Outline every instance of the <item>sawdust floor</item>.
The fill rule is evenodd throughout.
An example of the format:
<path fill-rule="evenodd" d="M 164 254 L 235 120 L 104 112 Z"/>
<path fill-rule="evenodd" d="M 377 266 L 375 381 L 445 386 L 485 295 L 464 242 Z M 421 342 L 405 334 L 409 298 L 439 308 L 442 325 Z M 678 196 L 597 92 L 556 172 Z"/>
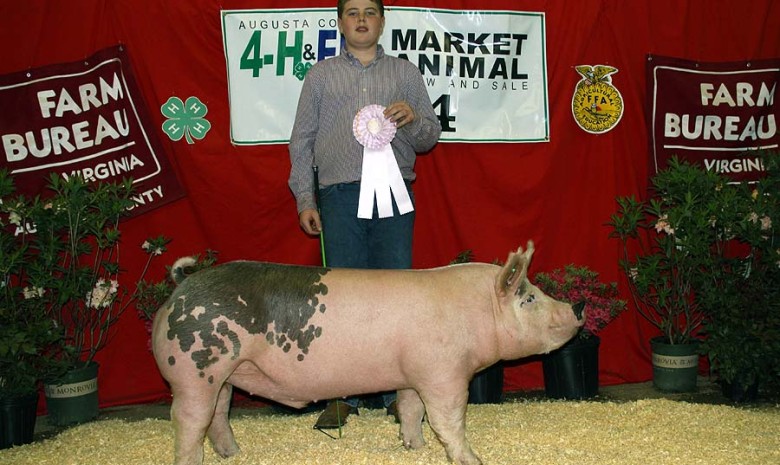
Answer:
<path fill-rule="evenodd" d="M 502 404 L 470 405 L 467 423 L 469 440 L 487 465 L 510 465 L 532 463 L 539 465 L 632 465 L 643 463 L 690 465 L 762 465 L 780 463 L 780 399 L 763 397 L 757 403 L 735 406 L 730 404 L 714 383 L 702 377 L 695 393 L 669 394 L 656 391 L 650 383 L 602 387 L 597 398 L 586 401 L 551 401 L 541 392 L 508 392 Z M 205 465 L 310 465 L 315 464 L 338 465 L 447 465 L 443 449 L 426 423 L 422 424 L 426 447 L 413 451 L 405 451 L 397 438 L 398 428 L 382 409 L 362 409 L 359 416 L 351 417 L 343 435 L 336 440 L 311 429 L 319 411 L 310 408 L 300 412 L 266 406 L 255 399 L 235 396 L 231 422 L 242 452 L 223 461 L 206 445 Z M 38 423 L 37 441 L 32 444 L 0 451 L 0 465 L 170 465 L 173 461 L 173 430 L 169 417 L 169 404 L 157 403 L 103 409 L 96 421 L 68 428 L 52 428 L 43 416 Z"/>
<path fill-rule="evenodd" d="M 646 399 L 664 399 L 705 404 L 734 405 L 724 397 L 719 386 L 708 378 L 701 376 L 697 382 L 697 391 L 689 393 L 663 393 L 654 388 L 651 381 L 643 383 L 600 386 L 598 396 L 589 401 L 624 402 Z M 101 409 L 98 420 L 115 419 L 130 421 L 139 421 L 147 419 L 157 419 L 170 420 L 170 402 L 155 403 L 120 406 Z M 271 406 L 261 401 L 252 399 L 235 393 L 231 413 L 231 417 L 244 416 L 259 416 L 283 413 L 295 415 L 318 411 L 323 405 L 312 406 L 300 412 L 282 407 Z M 36 422 L 35 441 L 57 435 L 68 427 L 50 426 L 46 416 L 40 416 Z M 529 401 L 540 401 L 549 400 L 542 391 L 521 391 L 504 393 L 504 402 Z M 751 408 L 780 405 L 780 398 L 774 398 L 763 395 Z"/>

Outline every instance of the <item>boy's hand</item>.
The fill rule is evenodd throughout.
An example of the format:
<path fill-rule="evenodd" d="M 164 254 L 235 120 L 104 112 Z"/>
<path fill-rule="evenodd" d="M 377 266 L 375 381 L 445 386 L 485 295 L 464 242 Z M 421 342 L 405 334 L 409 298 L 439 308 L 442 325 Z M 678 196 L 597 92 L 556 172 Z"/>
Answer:
<path fill-rule="evenodd" d="M 407 124 L 415 120 L 415 113 L 407 102 L 403 101 L 395 102 L 385 108 L 384 115 L 395 123 L 397 128 L 400 128 Z"/>
<path fill-rule="evenodd" d="M 301 227 L 307 234 L 312 235 L 319 235 L 321 230 L 321 222 L 319 214 L 315 209 L 305 209 L 299 213 L 299 222 Z"/>

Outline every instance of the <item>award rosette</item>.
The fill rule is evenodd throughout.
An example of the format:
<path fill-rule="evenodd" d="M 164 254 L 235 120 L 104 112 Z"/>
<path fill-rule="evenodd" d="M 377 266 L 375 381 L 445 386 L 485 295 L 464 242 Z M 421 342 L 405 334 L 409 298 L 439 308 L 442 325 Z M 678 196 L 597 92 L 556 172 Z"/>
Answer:
<path fill-rule="evenodd" d="M 374 198 L 376 198 L 377 211 L 380 218 L 384 218 L 393 216 L 392 202 L 394 197 L 401 215 L 415 210 L 412 203 L 390 144 L 396 133 L 396 125 L 383 115 L 384 107 L 380 105 L 368 105 L 358 112 L 353 122 L 353 133 L 358 142 L 364 147 L 362 167 L 361 184 L 358 208 L 358 218 L 371 219 L 373 215 Z"/>

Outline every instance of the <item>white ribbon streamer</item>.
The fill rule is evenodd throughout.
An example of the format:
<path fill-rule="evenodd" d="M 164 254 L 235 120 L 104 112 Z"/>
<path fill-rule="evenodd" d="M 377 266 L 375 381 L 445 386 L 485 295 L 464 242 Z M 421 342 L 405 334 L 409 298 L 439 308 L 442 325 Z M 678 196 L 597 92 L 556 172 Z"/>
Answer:
<path fill-rule="evenodd" d="M 356 138 L 364 147 L 362 167 L 361 184 L 358 207 L 358 218 L 369 219 L 373 218 L 374 202 L 375 197 L 379 219 L 393 216 L 393 198 L 401 215 L 415 210 L 413 205 L 390 144 L 395 134 L 395 125 L 383 115 L 384 107 L 377 105 L 370 105 L 365 107 L 357 114 L 353 123 L 353 131 Z"/>

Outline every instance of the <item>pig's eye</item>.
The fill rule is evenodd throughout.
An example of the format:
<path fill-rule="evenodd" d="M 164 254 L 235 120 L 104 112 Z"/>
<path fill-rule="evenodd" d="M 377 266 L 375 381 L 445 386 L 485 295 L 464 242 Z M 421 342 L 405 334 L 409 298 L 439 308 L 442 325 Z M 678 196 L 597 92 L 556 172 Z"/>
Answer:
<path fill-rule="evenodd" d="M 533 294 L 529 294 L 525 299 L 523 303 L 525 304 L 529 304 L 533 303 L 536 299 L 535 295 Z"/>

